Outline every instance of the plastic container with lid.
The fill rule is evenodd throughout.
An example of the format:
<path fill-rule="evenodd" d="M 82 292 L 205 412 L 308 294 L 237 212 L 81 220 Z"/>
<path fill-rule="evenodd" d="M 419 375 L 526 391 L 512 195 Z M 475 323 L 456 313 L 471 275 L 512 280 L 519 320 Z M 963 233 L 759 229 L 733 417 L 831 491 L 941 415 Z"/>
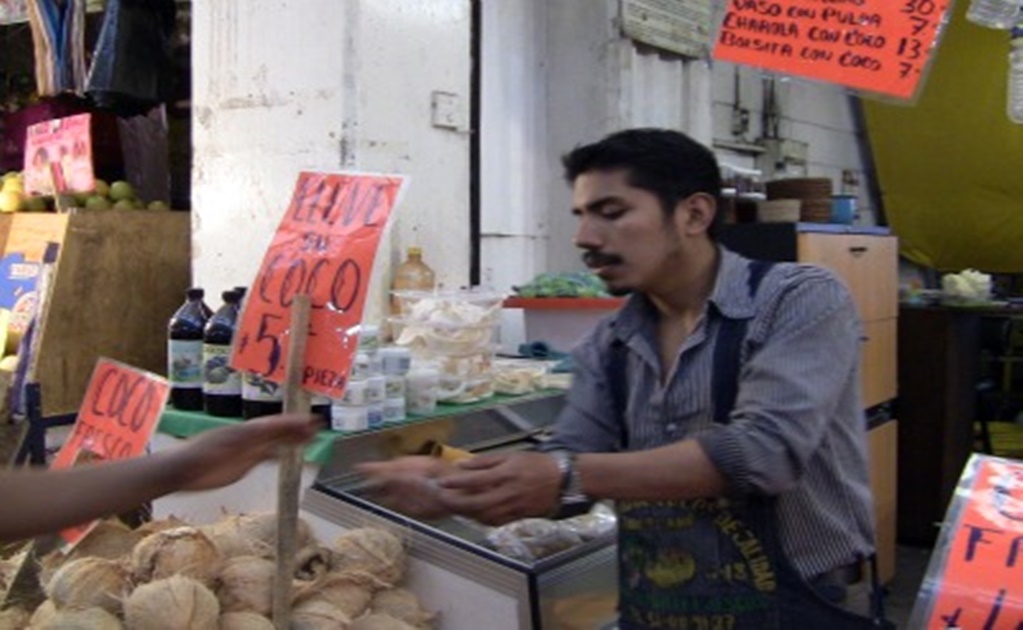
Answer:
<path fill-rule="evenodd" d="M 975 24 L 989 28 L 1004 30 L 1010 29 L 1016 24 L 1020 9 L 1020 0 L 972 0 L 966 14 L 967 20 Z"/>
<path fill-rule="evenodd" d="M 1023 20 L 1012 29 L 1010 43 L 1008 74 L 1007 114 L 1010 120 L 1017 124 L 1023 124 Z"/>

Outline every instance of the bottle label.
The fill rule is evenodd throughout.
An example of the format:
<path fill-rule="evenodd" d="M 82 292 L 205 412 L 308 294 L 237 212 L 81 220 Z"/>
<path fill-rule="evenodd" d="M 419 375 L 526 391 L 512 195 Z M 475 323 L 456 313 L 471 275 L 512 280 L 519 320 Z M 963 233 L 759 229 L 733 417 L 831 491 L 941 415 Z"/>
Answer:
<path fill-rule="evenodd" d="M 236 396 L 241 394 L 241 381 L 239 375 L 229 364 L 231 347 L 223 345 L 203 344 L 202 348 L 203 364 L 203 372 L 204 376 L 202 386 L 204 393 L 213 395 Z"/>
<path fill-rule="evenodd" d="M 259 402 L 279 402 L 283 400 L 283 393 L 279 386 L 271 381 L 265 380 L 261 375 L 250 373 L 245 373 L 242 383 L 242 394 L 243 400 Z"/>
<path fill-rule="evenodd" d="M 203 356 L 203 345 L 201 341 L 195 340 L 168 340 L 168 379 L 172 387 L 180 389 L 201 389 L 203 384 L 203 372 L 202 368 Z"/>

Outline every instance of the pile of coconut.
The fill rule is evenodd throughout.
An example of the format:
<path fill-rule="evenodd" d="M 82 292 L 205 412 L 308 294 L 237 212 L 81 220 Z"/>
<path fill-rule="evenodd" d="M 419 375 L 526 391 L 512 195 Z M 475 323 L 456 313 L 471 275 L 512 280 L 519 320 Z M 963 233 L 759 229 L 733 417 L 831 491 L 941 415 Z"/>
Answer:
<path fill-rule="evenodd" d="M 103 521 L 68 554 L 56 552 L 41 559 L 39 577 L 47 599 L 32 612 L 13 607 L 0 613 L 0 629 L 63 630 L 251 630 L 272 629 L 273 580 L 278 567 L 275 561 L 276 516 L 272 514 L 230 516 L 210 525 L 194 527 L 176 519 L 155 521 L 133 531 L 117 521 Z M 435 628 L 435 614 L 425 610 L 414 594 L 400 586 L 407 559 L 401 538 L 383 529 L 363 528 L 346 531 L 330 547 L 315 540 L 308 525 L 300 520 L 296 536 L 297 554 L 290 566 L 293 581 L 292 630 L 406 630 Z"/>

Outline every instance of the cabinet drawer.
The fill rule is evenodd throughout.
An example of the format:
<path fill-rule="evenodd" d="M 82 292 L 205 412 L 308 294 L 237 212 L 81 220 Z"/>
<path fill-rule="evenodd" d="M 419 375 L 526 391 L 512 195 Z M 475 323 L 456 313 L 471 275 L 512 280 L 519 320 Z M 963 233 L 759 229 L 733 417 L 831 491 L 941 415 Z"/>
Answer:
<path fill-rule="evenodd" d="M 861 349 L 860 364 L 862 405 L 868 408 L 895 398 L 897 394 L 897 318 L 864 322 L 864 339 Z"/>
<path fill-rule="evenodd" d="M 897 238 L 888 236 L 849 234 L 800 233 L 798 239 L 798 258 L 800 262 L 828 267 L 847 283 L 857 306 L 862 321 L 893 318 L 897 316 L 898 304 Z"/>

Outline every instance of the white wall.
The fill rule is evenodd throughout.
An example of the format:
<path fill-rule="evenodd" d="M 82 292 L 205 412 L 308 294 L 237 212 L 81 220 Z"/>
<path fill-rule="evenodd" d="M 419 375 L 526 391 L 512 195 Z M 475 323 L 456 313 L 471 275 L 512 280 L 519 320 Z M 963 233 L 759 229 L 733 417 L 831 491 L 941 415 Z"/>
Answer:
<path fill-rule="evenodd" d="M 861 223 L 872 224 L 876 222 L 868 191 L 864 159 L 858 139 L 849 91 L 837 86 L 805 80 L 775 77 L 775 89 L 781 112 L 780 133 L 782 137 L 809 143 L 808 162 L 804 173 L 796 169 L 786 176 L 830 177 L 836 193 L 840 191 L 843 171 L 852 170 L 861 184 L 858 188 Z M 714 65 L 712 82 L 713 116 L 713 138 L 730 142 L 751 141 L 764 136 L 762 116 L 765 73 L 759 69 L 721 62 Z M 744 139 L 731 134 L 732 113 L 736 95 L 735 78 L 736 68 L 739 73 L 739 104 L 750 111 L 750 130 Z M 717 152 L 723 161 L 742 167 L 755 167 L 755 155 L 718 148 Z"/>
<path fill-rule="evenodd" d="M 342 0 L 219 0 L 193 4 L 193 146 L 193 269 L 196 283 L 213 291 L 252 281 L 301 170 L 395 172 L 411 176 L 395 228 L 382 244 L 366 316 L 377 320 L 382 314 L 389 271 L 407 245 L 424 245 L 425 257 L 443 283 L 457 285 L 468 281 L 469 241 L 468 204 L 469 148 L 466 124 L 454 129 L 432 126 L 431 93 L 453 94 L 464 123 L 468 120 L 471 20 L 468 0 Z"/>

